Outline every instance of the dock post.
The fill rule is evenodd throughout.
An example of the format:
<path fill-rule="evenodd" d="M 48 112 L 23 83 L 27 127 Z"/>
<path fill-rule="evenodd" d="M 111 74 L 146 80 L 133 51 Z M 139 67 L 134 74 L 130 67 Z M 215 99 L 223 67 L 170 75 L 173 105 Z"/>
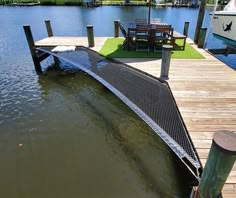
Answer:
<path fill-rule="evenodd" d="M 228 176 L 235 162 L 236 158 L 236 133 L 228 131 L 223 131 L 215 133 L 209 155 L 204 169 L 203 172 L 197 192 L 197 198 L 215 198 L 221 196 L 221 191 Z"/>
<path fill-rule="evenodd" d="M 52 37 L 53 35 L 52 29 L 51 26 L 50 20 L 45 20 L 46 30 L 47 28 L 48 37 Z"/>
<path fill-rule="evenodd" d="M 205 28 L 201 27 L 199 35 L 198 44 L 198 48 L 203 48 L 205 40 L 207 28 Z"/>
<path fill-rule="evenodd" d="M 93 27 L 94 26 L 90 25 L 85 26 L 87 27 L 87 31 L 88 41 L 88 46 L 90 47 L 94 47 L 94 38 Z"/>
<path fill-rule="evenodd" d="M 164 79 L 168 79 L 169 72 L 169 68 L 171 56 L 171 51 L 172 53 L 173 46 L 169 45 L 163 45 L 162 50 L 162 58 L 161 69 L 161 73 L 160 78 Z"/>
<path fill-rule="evenodd" d="M 114 38 L 120 37 L 119 36 L 119 20 L 115 20 L 114 23 Z"/>
<path fill-rule="evenodd" d="M 49 37 L 53 37 L 53 33 L 51 25 L 50 20 L 45 20 L 45 24 L 48 36 Z M 57 69 L 60 69 L 59 64 L 60 66 L 60 62 L 58 58 L 54 56 L 53 57 L 55 63 L 54 67 Z"/>
<path fill-rule="evenodd" d="M 28 44 L 31 54 L 35 68 L 36 72 L 42 73 L 41 64 L 40 66 L 40 61 L 38 59 L 35 49 L 34 39 L 33 38 L 30 26 L 29 25 L 25 25 L 23 26 L 26 37 Z"/>
<path fill-rule="evenodd" d="M 183 35 L 185 35 L 187 37 L 188 36 L 189 22 L 185 22 L 184 26 Z"/>
<path fill-rule="evenodd" d="M 195 30 L 194 41 L 195 44 L 197 44 L 200 37 L 199 38 L 200 29 L 202 25 L 204 17 L 206 5 L 207 0 L 201 0 L 200 6 L 199 9 L 198 18 Z"/>

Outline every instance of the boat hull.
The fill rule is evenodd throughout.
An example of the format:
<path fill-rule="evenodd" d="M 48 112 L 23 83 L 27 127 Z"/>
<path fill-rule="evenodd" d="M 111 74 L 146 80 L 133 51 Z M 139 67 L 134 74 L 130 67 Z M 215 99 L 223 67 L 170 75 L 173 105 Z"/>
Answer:
<path fill-rule="evenodd" d="M 236 12 L 234 11 L 217 11 L 219 12 L 215 12 L 212 22 L 213 24 L 213 36 L 223 41 L 227 44 L 231 45 L 236 46 L 236 38 L 235 34 L 236 30 Z"/>

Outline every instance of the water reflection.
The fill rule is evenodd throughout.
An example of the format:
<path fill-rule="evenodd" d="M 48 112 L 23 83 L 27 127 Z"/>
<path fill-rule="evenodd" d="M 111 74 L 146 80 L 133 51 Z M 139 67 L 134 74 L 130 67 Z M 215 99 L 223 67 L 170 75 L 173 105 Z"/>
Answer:
<path fill-rule="evenodd" d="M 176 157 L 162 141 L 131 111 L 105 88 L 87 75 L 81 72 L 73 73 L 51 71 L 44 75 L 38 77 L 39 94 L 35 95 L 36 100 L 28 101 L 33 107 L 27 107 L 20 117 L 5 128 L 5 133 L 0 133 L 0 155 L 4 162 L 0 164 L 1 183 L 0 197 L 98 197 L 188 197 L 192 179 Z M 21 103 L 19 108 L 24 109 L 28 103 Z"/>
<path fill-rule="evenodd" d="M 96 66 L 97 66 L 98 71 L 99 70 L 105 67 L 106 65 L 107 67 L 108 62 L 104 61 L 106 60 L 102 60 L 98 62 Z"/>

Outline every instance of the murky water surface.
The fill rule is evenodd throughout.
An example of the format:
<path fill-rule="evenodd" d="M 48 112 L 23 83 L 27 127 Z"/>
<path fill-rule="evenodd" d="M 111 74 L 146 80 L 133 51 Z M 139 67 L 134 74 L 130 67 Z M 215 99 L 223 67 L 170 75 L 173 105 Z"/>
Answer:
<path fill-rule="evenodd" d="M 37 80 L 30 78 L 28 82 L 11 85 L 7 91 L 1 93 L 1 118 L 0 151 L 1 160 L 0 169 L 0 197 L 79 197 L 135 197 L 147 197 L 186 196 L 189 190 L 191 180 L 186 171 L 179 161 L 161 140 L 131 111 L 105 88 L 87 75 L 81 72 L 71 73 L 56 72 L 52 71 L 45 75 L 39 76 Z"/>

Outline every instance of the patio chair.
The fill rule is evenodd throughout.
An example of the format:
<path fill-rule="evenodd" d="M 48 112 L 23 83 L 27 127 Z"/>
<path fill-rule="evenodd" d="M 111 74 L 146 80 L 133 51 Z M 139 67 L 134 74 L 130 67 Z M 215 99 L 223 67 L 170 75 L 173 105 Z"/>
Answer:
<path fill-rule="evenodd" d="M 155 30 L 154 47 L 154 51 L 158 51 L 162 50 L 163 43 L 164 44 L 170 43 L 168 44 L 173 45 L 173 27 L 172 29 L 171 25 L 157 25 Z"/>
<path fill-rule="evenodd" d="M 135 34 L 132 32 L 130 32 L 129 36 L 128 34 L 121 22 L 119 20 L 118 24 L 122 34 L 123 35 L 125 39 L 122 45 L 123 50 L 124 49 L 128 49 L 128 51 L 130 47 L 134 47 L 134 41 L 133 41 Z"/>
<path fill-rule="evenodd" d="M 150 20 L 150 24 L 157 24 L 161 23 L 161 19 L 159 18 L 151 18 Z"/>
<path fill-rule="evenodd" d="M 136 26 L 137 25 L 143 25 L 148 24 L 147 19 L 139 18 L 135 19 Z"/>
<path fill-rule="evenodd" d="M 150 37 L 151 25 L 145 24 L 147 25 L 142 24 L 144 25 L 138 25 L 137 23 L 136 28 L 135 41 L 136 51 L 149 51 L 150 39 Z"/>

